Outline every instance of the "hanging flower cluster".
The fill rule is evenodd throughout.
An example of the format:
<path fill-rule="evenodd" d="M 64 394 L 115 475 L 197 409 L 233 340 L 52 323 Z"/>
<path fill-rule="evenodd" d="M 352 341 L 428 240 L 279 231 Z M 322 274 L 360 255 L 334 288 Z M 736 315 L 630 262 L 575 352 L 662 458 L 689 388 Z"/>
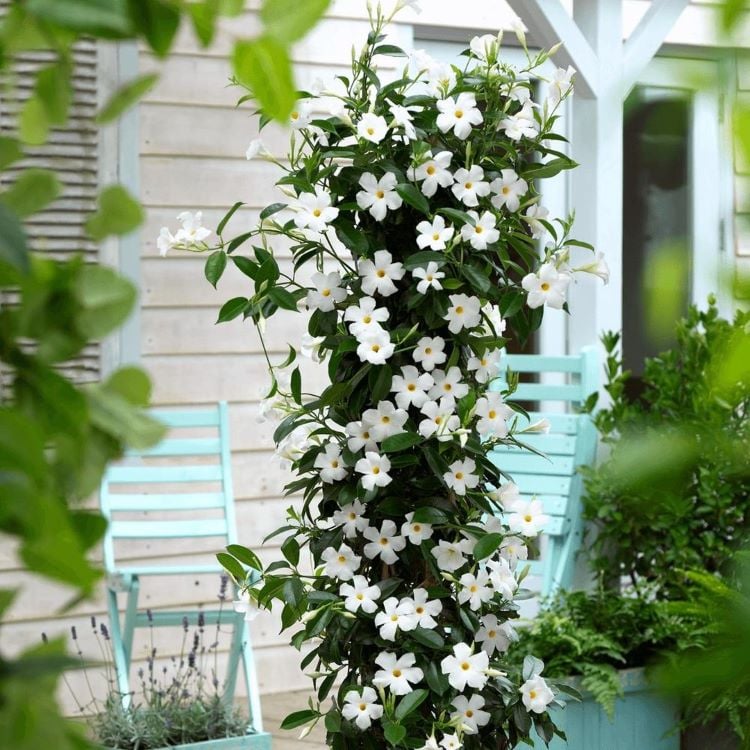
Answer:
<path fill-rule="evenodd" d="M 302 509 L 290 509 L 281 548 L 284 558 L 263 568 L 255 553 L 236 545 L 218 557 L 241 584 L 247 584 L 245 564 L 262 573 L 237 606 L 248 615 L 279 600 L 283 628 L 296 628 L 291 642 L 305 653 L 301 666 L 311 672 L 318 699 L 286 719 L 285 727 L 305 726 L 324 719 L 332 749 L 395 747 L 437 749 L 515 747 L 533 728 L 548 741 L 555 731 L 547 710 L 558 702 L 539 661 L 529 656 L 522 675 L 504 671 L 503 655 L 514 636 L 513 621 L 528 548 L 546 521 L 541 502 L 524 502 L 491 461 L 497 443 L 519 444 L 518 408 L 496 387 L 506 340 L 525 341 L 540 324 L 544 306 L 562 309 L 573 271 L 568 264 L 570 245 L 568 220 L 551 220 L 539 201 L 540 181 L 574 165 L 555 145 L 562 139 L 553 132 L 558 104 L 570 91 L 572 71 L 558 71 L 545 102 L 533 101 L 534 79 L 548 54 L 528 55 L 528 67 L 518 71 L 500 61 L 498 36 L 473 39 L 463 68 L 439 64 L 418 52 L 389 83 L 380 79 L 375 61 L 385 56 L 406 57 L 402 50 L 384 42 L 383 28 L 391 20 L 379 8 L 371 15 L 372 31 L 349 76 L 338 76 L 338 87 L 302 97 L 291 117 L 291 147 L 287 162 L 277 161 L 256 141 L 247 154 L 273 161 L 285 172 L 277 184 L 290 200 L 265 208 L 258 228 L 228 240 L 222 234 L 237 203 L 217 228 L 219 244 L 206 263 L 206 276 L 215 285 L 230 261 L 254 284 L 254 295 L 230 300 L 221 308 L 220 322 L 242 315 L 260 325 L 280 308 L 310 313 L 302 352 L 327 366 L 330 383 L 321 394 L 304 393 L 295 347 L 285 362 L 271 368 L 272 386 L 262 406 L 265 415 L 281 419 L 274 435 L 278 453 L 298 475 L 286 491 L 302 495 Z M 290 268 L 280 266 L 270 243 L 284 237 L 294 257 Z M 605 274 L 601 259 L 582 270 Z M 254 238 L 253 255 L 240 254 Z"/>

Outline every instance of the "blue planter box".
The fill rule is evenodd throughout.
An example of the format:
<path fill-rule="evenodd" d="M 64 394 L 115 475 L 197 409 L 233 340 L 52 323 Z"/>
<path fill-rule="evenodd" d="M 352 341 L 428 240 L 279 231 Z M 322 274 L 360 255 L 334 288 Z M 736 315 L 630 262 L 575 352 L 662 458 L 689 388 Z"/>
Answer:
<path fill-rule="evenodd" d="M 253 734 L 240 737 L 224 738 L 174 746 L 161 749 L 164 750 L 271 750 L 272 746 L 272 738 L 270 733 L 263 732 Z"/>
<path fill-rule="evenodd" d="M 552 720 L 567 734 L 567 743 L 556 736 L 549 746 L 549 750 L 680 750 L 680 733 L 673 731 L 679 719 L 679 708 L 676 702 L 666 700 L 655 693 L 646 680 L 642 669 L 632 669 L 619 672 L 625 696 L 617 700 L 612 722 L 592 697 L 584 694 L 582 702 L 570 701 L 563 710 L 551 711 Z M 547 750 L 544 743 L 532 729 L 535 741 L 534 750 Z"/>

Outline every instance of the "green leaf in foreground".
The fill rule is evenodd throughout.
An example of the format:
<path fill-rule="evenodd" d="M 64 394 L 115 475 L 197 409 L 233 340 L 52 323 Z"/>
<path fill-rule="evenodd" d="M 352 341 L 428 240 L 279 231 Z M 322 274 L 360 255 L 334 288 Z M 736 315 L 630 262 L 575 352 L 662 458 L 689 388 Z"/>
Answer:
<path fill-rule="evenodd" d="M 415 710 L 429 696 L 429 691 L 425 689 L 419 689 L 413 691 L 402 698 L 398 705 L 395 714 L 396 719 L 401 721 Z"/>
<path fill-rule="evenodd" d="M 216 557 L 218 561 L 222 566 L 232 577 L 238 584 L 242 584 L 245 578 L 245 571 L 240 562 L 230 554 L 221 552 L 216 554 Z"/>
<path fill-rule="evenodd" d="M 22 272 L 27 272 L 30 266 L 25 233 L 16 215 L 5 205 L 0 204 L 0 264 L 5 263 Z"/>
<path fill-rule="evenodd" d="M 503 535 L 498 533 L 490 533 L 482 537 L 475 546 L 473 554 L 475 559 L 480 560 L 490 556 L 501 544 L 503 540 Z"/>
<path fill-rule="evenodd" d="M 205 276 L 211 285 L 215 288 L 225 269 L 227 264 L 227 254 L 222 250 L 217 250 L 208 257 L 205 264 Z"/>
<path fill-rule="evenodd" d="M 311 722 L 320 716 L 319 712 L 309 709 L 292 713 L 285 717 L 281 724 L 280 728 L 286 730 L 297 728 Z"/>
<path fill-rule="evenodd" d="M 326 11 L 332 0 L 305 0 L 301 2 L 297 0 L 264 0 L 260 14 L 268 34 L 285 43 L 293 42 L 305 36 Z"/>
<path fill-rule="evenodd" d="M 23 171 L 12 185 L 0 195 L 0 201 L 20 217 L 24 218 L 41 210 L 54 200 L 60 194 L 62 187 L 60 182 L 54 172 L 44 169 L 31 168 Z"/>
<path fill-rule="evenodd" d="M 143 209 L 124 187 L 116 184 L 103 189 L 99 195 L 97 211 L 88 218 L 86 225 L 87 230 L 94 240 L 100 240 L 111 235 L 123 235 L 135 230 L 142 222 L 144 218 Z"/>
<path fill-rule="evenodd" d="M 147 93 L 151 90 L 158 80 L 158 74 L 151 73 L 142 75 L 128 82 L 118 89 L 108 100 L 96 116 L 96 123 L 100 125 L 106 124 L 115 120 L 127 110 L 135 104 Z"/>

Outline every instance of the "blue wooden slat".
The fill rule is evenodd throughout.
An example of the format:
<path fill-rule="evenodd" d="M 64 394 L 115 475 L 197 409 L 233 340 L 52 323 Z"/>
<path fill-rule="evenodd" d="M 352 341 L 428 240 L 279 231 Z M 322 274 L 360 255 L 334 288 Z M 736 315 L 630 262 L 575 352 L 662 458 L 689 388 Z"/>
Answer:
<path fill-rule="evenodd" d="M 143 511 L 154 510 L 175 511 L 220 508 L 224 506 L 224 498 L 223 493 L 215 492 L 213 493 L 187 493 L 147 494 L 109 494 L 109 508 L 113 511 Z"/>
<path fill-rule="evenodd" d="M 109 468 L 106 478 L 110 484 L 123 483 L 136 484 L 155 483 L 217 481 L 222 479 L 223 474 L 221 465 L 208 465 L 204 466 L 117 466 Z"/>
<path fill-rule="evenodd" d="M 219 455 L 221 450 L 220 438 L 179 438 L 165 440 L 150 449 L 140 452 L 130 451 L 125 455 L 132 456 L 176 456 Z"/>
<path fill-rule="evenodd" d="M 522 494 L 531 495 L 555 495 L 568 496 L 571 484 L 571 477 L 555 476 L 547 476 L 521 475 L 517 483 Z"/>
<path fill-rule="evenodd" d="M 583 366 L 583 358 L 579 355 L 564 355 L 558 356 L 509 354 L 504 356 L 501 361 L 502 367 L 508 367 L 514 372 L 550 372 L 581 373 Z"/>
<path fill-rule="evenodd" d="M 176 575 L 184 576 L 188 574 L 210 574 L 214 573 L 221 576 L 223 569 L 217 564 L 207 564 L 205 565 L 191 565 L 189 568 L 183 565 L 179 566 L 168 566 L 164 565 L 150 566 L 133 566 L 121 567 L 116 570 L 114 575 L 121 575 L 126 576 L 130 575 L 141 576 Z"/>
<path fill-rule="evenodd" d="M 157 409 L 152 410 L 150 414 L 170 427 L 207 427 L 219 425 L 219 408 L 201 410 L 197 409 L 183 410 Z"/>
<path fill-rule="evenodd" d="M 568 505 L 568 497 L 564 496 L 548 495 L 536 495 L 526 494 L 522 492 L 521 495 L 522 500 L 527 501 L 534 499 L 542 503 L 545 513 L 549 515 L 565 515 Z"/>
<path fill-rule="evenodd" d="M 115 538 L 145 539 L 154 538 L 185 538 L 196 537 L 225 536 L 227 532 L 227 521 L 223 519 L 203 519 L 191 521 L 114 521 L 110 523 L 111 535 Z M 185 572 L 189 572 L 192 568 L 186 565 Z"/>
<path fill-rule="evenodd" d="M 534 383 L 520 383 L 515 391 L 509 396 L 509 400 L 514 401 L 572 401 L 579 402 L 583 400 L 583 391 L 580 384 L 556 384 Z"/>
<path fill-rule="evenodd" d="M 514 476 L 521 474 L 563 475 L 570 476 L 574 470 L 573 456 L 541 456 L 517 449 L 509 449 L 501 447 L 492 452 L 491 459 L 495 465 Z"/>
<path fill-rule="evenodd" d="M 576 437 L 571 435 L 551 434 L 538 434 L 518 435 L 517 438 L 523 444 L 548 455 L 574 455 L 576 448 Z M 526 449 L 519 449 L 512 446 L 507 446 L 508 449 L 517 451 Z M 502 449 L 498 446 L 498 450 Z"/>

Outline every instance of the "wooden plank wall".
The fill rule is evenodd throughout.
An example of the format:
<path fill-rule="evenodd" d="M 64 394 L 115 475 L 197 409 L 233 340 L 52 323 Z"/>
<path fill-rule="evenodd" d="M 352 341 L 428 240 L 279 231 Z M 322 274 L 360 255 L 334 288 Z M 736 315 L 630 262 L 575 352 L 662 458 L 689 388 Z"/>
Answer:
<path fill-rule="evenodd" d="M 735 256 L 738 272 L 750 279 L 750 164 L 737 148 L 735 155 L 735 188 L 734 193 L 735 207 Z M 750 54 L 739 55 L 737 63 L 737 77 L 738 99 L 745 107 L 750 106 Z"/>

